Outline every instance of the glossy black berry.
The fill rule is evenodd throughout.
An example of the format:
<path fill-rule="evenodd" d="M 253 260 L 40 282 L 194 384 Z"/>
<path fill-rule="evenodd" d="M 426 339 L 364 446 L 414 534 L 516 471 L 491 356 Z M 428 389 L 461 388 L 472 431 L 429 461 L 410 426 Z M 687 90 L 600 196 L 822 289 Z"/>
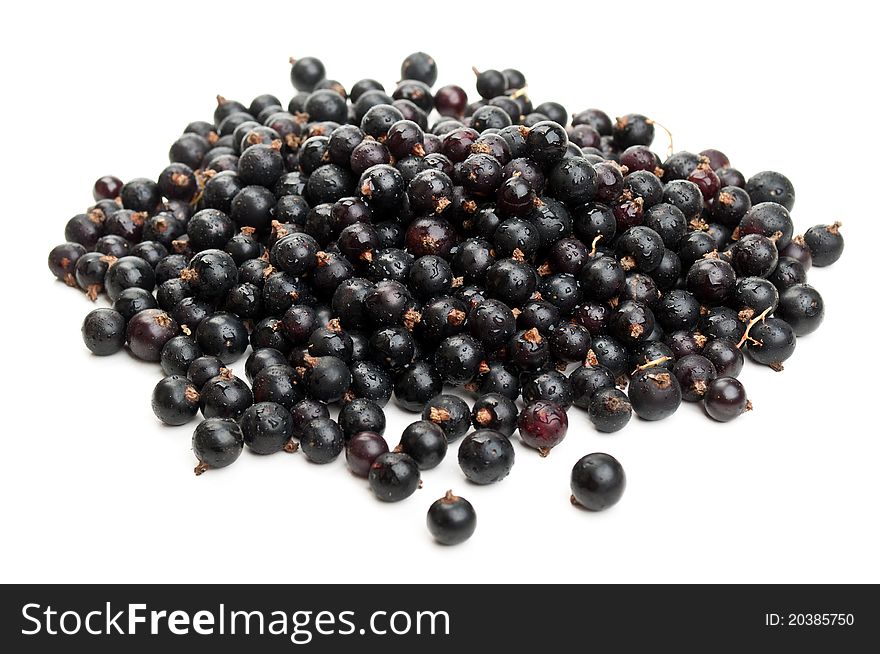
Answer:
<path fill-rule="evenodd" d="M 300 438 L 300 448 L 302 452 L 311 463 L 324 464 L 332 462 L 343 452 L 345 445 L 344 433 L 337 423 L 328 417 L 322 417 L 311 420 L 303 426 Z"/>
<path fill-rule="evenodd" d="M 573 322 L 565 322 L 558 325 L 549 336 L 551 355 L 556 359 L 567 363 L 584 360 L 592 344 L 592 339 L 588 328 Z"/>
<path fill-rule="evenodd" d="M 246 376 L 252 384 L 257 375 L 263 370 L 269 367 L 277 365 L 287 365 L 287 359 L 285 355 L 279 351 L 272 348 L 262 348 L 253 350 L 247 359 L 245 365 Z"/>
<path fill-rule="evenodd" d="M 444 496 L 433 503 L 427 512 L 427 525 L 430 532 L 436 541 L 443 545 L 457 545 L 464 542 L 472 536 L 476 528 L 477 519 L 475 510 L 469 501 L 453 494 L 450 489 Z"/>
<path fill-rule="evenodd" d="M 171 338 L 163 347 L 160 356 L 160 360 L 162 368 L 166 375 L 186 375 L 188 369 L 192 362 L 204 355 L 195 340 L 191 336 L 181 335 Z"/>
<path fill-rule="evenodd" d="M 579 157 L 570 157 L 558 162 L 552 169 L 547 178 L 548 185 L 554 196 L 561 201 L 572 206 L 577 206 L 592 201 L 596 196 L 598 189 L 598 183 L 596 170 L 586 159 Z"/>
<path fill-rule="evenodd" d="M 347 365 L 344 361 L 332 356 L 325 356 L 318 359 L 306 376 L 308 392 L 311 397 L 326 403 L 338 402 L 344 395 L 351 383 L 351 374 Z"/>
<path fill-rule="evenodd" d="M 626 394 L 617 388 L 611 387 L 597 389 L 588 403 L 589 418 L 597 430 L 604 433 L 612 433 L 620 430 L 628 424 L 632 414 L 632 407 Z"/>
<path fill-rule="evenodd" d="M 318 59 L 314 57 L 304 57 L 297 59 L 291 58 L 290 62 L 292 66 L 290 75 L 293 86 L 299 91 L 312 91 L 318 83 L 326 77 L 326 71 L 323 63 Z"/>
<path fill-rule="evenodd" d="M 609 508 L 619 501 L 626 487 L 626 476 L 620 463 L 610 455 L 602 453 L 593 453 L 583 457 L 573 467 L 571 477 L 572 504 L 581 506 L 592 511 L 599 511 Z"/>
<path fill-rule="evenodd" d="M 441 463 L 446 454 L 448 447 L 448 440 L 442 428 L 434 422 L 427 420 L 421 420 L 410 424 L 403 431 L 400 442 L 396 450 L 412 457 L 421 471 L 435 468 Z"/>
<path fill-rule="evenodd" d="M 593 396 L 601 389 L 611 389 L 615 387 L 615 377 L 610 370 L 600 365 L 582 365 L 574 370 L 569 377 L 569 383 L 571 387 L 573 404 L 579 408 L 588 409 Z"/>
<path fill-rule="evenodd" d="M 464 474 L 471 482 L 483 485 L 498 482 L 507 477 L 514 464 L 515 456 L 514 449 L 508 437 L 497 431 L 489 429 L 479 429 L 465 437 L 458 450 L 458 458 L 459 464 Z"/>
<path fill-rule="evenodd" d="M 292 434 L 292 419 L 288 410 L 281 405 L 271 402 L 263 402 L 252 405 L 244 412 L 239 421 L 242 431 L 245 445 L 253 452 L 257 454 L 271 454 L 285 449 L 292 450 L 291 440 Z"/>
<path fill-rule="evenodd" d="M 796 335 L 801 336 L 811 333 L 819 327 L 824 318 L 824 301 L 816 289 L 807 284 L 796 284 L 786 289 L 779 297 L 779 305 L 775 315 L 789 324 Z"/>
<path fill-rule="evenodd" d="M 233 420 L 221 418 L 209 418 L 198 425 L 194 432 L 192 439 L 192 449 L 198 461 L 194 474 L 199 475 L 210 469 L 216 469 L 228 466 L 235 462 L 241 454 L 244 444 L 243 434 L 238 424 Z"/>
<path fill-rule="evenodd" d="M 785 321 L 779 318 L 764 318 L 751 327 L 749 331 L 746 349 L 747 353 L 752 360 L 778 371 L 783 369 L 783 362 L 792 355 L 796 346 L 796 335 L 791 326 Z"/>
<path fill-rule="evenodd" d="M 449 443 L 462 437 L 469 431 L 470 425 L 471 412 L 466 402 L 457 396 L 449 394 L 442 394 L 431 398 L 422 411 L 422 417 L 424 421 L 428 421 L 435 424 L 441 428 Z"/>
<path fill-rule="evenodd" d="M 794 187 L 788 178 L 781 174 L 773 171 L 762 171 L 749 178 L 745 185 L 745 189 L 754 204 L 765 202 L 773 202 L 781 205 L 790 211 L 793 207 L 795 199 Z"/>
<path fill-rule="evenodd" d="M 490 362 L 485 366 L 481 365 L 479 375 L 473 383 L 467 386 L 468 389 L 478 393 L 482 396 L 495 393 L 499 394 L 513 401 L 520 396 L 520 387 L 519 376 L 516 369 L 501 362 Z"/>
<path fill-rule="evenodd" d="M 775 311 L 779 300 L 779 294 L 775 286 L 768 280 L 758 277 L 740 277 L 736 283 L 733 295 L 728 302 L 738 313 L 738 318 L 745 323 L 761 313 L 771 313 Z"/>
<path fill-rule="evenodd" d="M 700 302 L 704 304 L 719 304 L 728 298 L 734 290 L 736 278 L 736 273 L 731 265 L 725 261 L 715 258 L 697 260 L 687 273 L 687 290 Z"/>
<path fill-rule="evenodd" d="M 649 368 L 638 372 L 632 376 L 628 390 L 628 396 L 633 409 L 638 416 L 645 420 L 658 420 L 669 417 L 677 410 L 682 400 L 682 392 L 678 381 L 673 373 L 665 369 L 655 369 Z"/>
<path fill-rule="evenodd" d="M 184 376 L 172 375 L 163 379 L 155 386 L 152 396 L 152 409 L 157 418 L 165 424 L 174 426 L 186 424 L 198 413 L 200 396 L 199 391 L 191 381 Z"/>
<path fill-rule="evenodd" d="M 110 300 L 115 301 L 125 289 L 136 288 L 151 292 L 155 286 L 155 274 L 151 265 L 143 259 L 135 256 L 124 256 L 109 264 L 104 280 L 104 287 Z"/>
<path fill-rule="evenodd" d="M 113 354 L 121 350 L 124 346 L 126 338 L 126 321 L 124 316 L 116 310 L 107 308 L 99 308 L 91 311 L 84 319 L 81 330 L 83 340 L 87 348 L 94 354 L 101 356 Z"/>
<path fill-rule="evenodd" d="M 247 330 L 241 319 L 234 314 L 227 312 L 218 312 L 210 315 L 200 322 L 195 332 L 196 341 L 201 349 L 205 354 L 219 357 L 224 363 L 232 363 L 243 355 L 249 343 L 249 338 Z"/>
<path fill-rule="evenodd" d="M 161 201 L 161 193 L 156 183 L 151 180 L 143 178 L 136 178 L 126 183 L 122 188 L 120 192 L 120 196 L 124 208 L 139 212 L 153 213 Z"/>
<path fill-rule="evenodd" d="M 142 288 L 134 287 L 123 290 L 117 297 L 113 304 L 113 308 L 120 312 L 127 321 L 129 320 L 136 314 L 147 309 L 154 309 L 158 307 L 157 301 L 154 295 L 149 291 Z"/>
<path fill-rule="evenodd" d="M 704 357 L 710 361 L 716 370 L 718 377 L 737 377 L 742 369 L 744 361 L 744 357 L 741 349 L 737 347 L 737 342 L 728 338 L 716 338 L 707 342 L 701 352 Z"/>
<path fill-rule="evenodd" d="M 247 408 L 253 404 L 254 400 L 251 390 L 244 381 L 235 376 L 227 369 L 222 369 L 219 375 L 207 381 L 201 389 L 199 399 L 201 411 L 206 418 L 216 417 L 238 419 Z"/>
<path fill-rule="evenodd" d="M 842 254 L 844 247 L 844 239 L 839 230 L 841 223 L 837 222 L 830 225 L 817 225 L 807 230 L 803 237 L 811 254 L 813 264 L 818 267 L 828 266 L 836 262 Z"/>
<path fill-rule="evenodd" d="M 529 156 L 544 168 L 549 168 L 561 160 L 565 154 L 568 143 L 568 138 L 564 128 L 557 123 L 548 120 L 541 121 L 530 127 L 526 140 Z"/>
<path fill-rule="evenodd" d="M 438 347 L 434 355 L 434 361 L 437 371 L 445 382 L 454 385 L 459 385 L 467 383 L 475 377 L 481 363 L 485 357 L 485 351 L 480 342 L 471 336 L 464 334 L 459 334 L 445 339 Z"/>
<path fill-rule="evenodd" d="M 709 384 L 717 375 L 717 371 L 711 361 L 701 354 L 691 354 L 678 359 L 675 363 L 672 370 L 679 383 L 681 390 L 682 400 L 690 402 L 695 402 L 700 400 L 704 397 Z"/>
<path fill-rule="evenodd" d="M 524 403 L 529 404 L 542 400 L 552 402 L 566 409 L 573 403 L 573 392 L 567 376 L 558 371 L 552 370 L 529 378 L 522 386 L 522 395 Z"/>
<path fill-rule="evenodd" d="M 416 361 L 403 369 L 397 376 L 394 387 L 394 397 L 398 404 L 406 410 L 420 413 L 430 399 L 442 391 L 443 379 L 435 366 L 427 361 Z"/>
<path fill-rule="evenodd" d="M 388 502 L 395 502 L 403 500 L 412 495 L 421 485 L 420 472 L 415 460 L 407 454 L 395 452 L 389 452 L 378 456 L 370 467 L 368 478 L 371 489 L 378 499 Z"/>
<path fill-rule="evenodd" d="M 782 206 L 773 202 L 765 202 L 752 206 L 746 213 L 738 225 L 738 234 L 741 236 L 749 234 L 760 234 L 773 240 L 779 250 L 785 248 L 790 242 L 793 235 L 793 223 L 789 212 Z"/>
<path fill-rule="evenodd" d="M 418 80 L 430 86 L 436 82 L 437 76 L 437 64 L 431 56 L 423 52 L 416 52 L 407 56 L 403 61 L 401 65 L 400 72 L 401 79 L 408 80 Z"/>
<path fill-rule="evenodd" d="M 348 441 L 356 433 L 365 432 L 372 432 L 381 435 L 385 432 L 386 420 L 384 412 L 380 406 L 371 400 L 363 398 L 355 398 L 344 405 L 339 414 L 338 423 Z"/>
<path fill-rule="evenodd" d="M 645 341 L 654 330 L 655 320 L 653 312 L 645 305 L 637 301 L 627 300 L 620 304 L 616 310 L 611 314 L 608 325 L 610 334 L 620 341 L 628 345 L 634 345 Z"/>
<path fill-rule="evenodd" d="M 520 306 L 531 297 L 537 287 L 537 276 L 533 267 L 525 262 L 512 259 L 502 259 L 488 268 L 486 276 L 486 289 L 490 294 L 511 307 Z"/>
<path fill-rule="evenodd" d="M 380 406 L 385 406 L 392 395 L 393 385 L 390 375 L 380 366 L 368 361 L 357 361 L 351 365 L 352 382 L 348 393 L 354 397 L 361 397 L 372 400 Z"/>

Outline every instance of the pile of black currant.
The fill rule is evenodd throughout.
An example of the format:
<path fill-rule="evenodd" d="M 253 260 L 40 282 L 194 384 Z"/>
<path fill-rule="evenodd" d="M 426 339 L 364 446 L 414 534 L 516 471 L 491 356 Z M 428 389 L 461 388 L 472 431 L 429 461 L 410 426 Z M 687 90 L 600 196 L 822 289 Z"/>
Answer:
<path fill-rule="evenodd" d="M 348 465 L 382 501 L 402 501 L 420 487 L 420 474 L 442 463 L 450 443 L 462 438 L 457 457 L 465 477 L 476 484 L 499 482 L 514 466 L 513 433 L 544 456 L 566 436 L 570 405 L 585 410 L 598 431 L 613 432 L 625 427 L 633 412 L 645 421 L 667 418 L 684 402 L 699 402 L 712 419 L 728 422 L 752 407 L 738 378 L 745 357 L 780 371 L 799 337 L 814 331 L 823 320 L 823 297 L 805 281 L 810 267 L 832 264 L 844 250 L 839 223 L 815 226 L 796 237 L 790 214 L 796 195 L 787 177 L 767 170 L 747 179 L 717 150 L 671 153 L 664 161 L 650 149 L 658 122 L 636 113 L 614 119 L 594 108 L 571 115 L 556 101 L 533 105 L 520 71 L 475 70 L 479 100 L 473 103 L 458 85 L 432 90 L 438 70 L 430 55 L 407 56 L 391 95 L 379 81 L 363 78 L 347 90 L 313 57 L 292 60 L 291 79 L 297 92 L 285 108 L 274 95 L 259 95 L 248 105 L 219 97 L 212 121 L 191 122 L 169 150 L 170 162 L 156 180 L 101 177 L 94 186 L 95 205 L 67 221 L 64 243 L 50 251 L 49 266 L 55 276 L 94 300 L 104 293 L 113 306 L 88 313 L 81 329 L 86 346 L 99 356 L 127 349 L 137 359 L 160 363 L 166 377 L 154 388 L 153 409 L 162 423 L 182 425 L 203 413 L 192 439 L 197 474 L 235 462 L 245 446 L 257 454 L 299 451 L 313 463 L 330 463 L 344 452 Z M 591 454 L 578 461 L 572 473 L 572 501 L 595 511 L 613 505 L 622 494 L 626 479 L 618 461 L 606 454 Z M 450 492 L 430 507 L 427 524 L 438 541 L 457 544 L 471 535 L 477 521 L 472 505 Z M 421 414 L 389 452 L 383 407 L 393 397 L 400 408 Z M 229 369 L 250 347 L 243 380 Z M 465 392 L 444 394 L 444 384 Z M 340 405 L 336 421 L 327 407 Z"/>

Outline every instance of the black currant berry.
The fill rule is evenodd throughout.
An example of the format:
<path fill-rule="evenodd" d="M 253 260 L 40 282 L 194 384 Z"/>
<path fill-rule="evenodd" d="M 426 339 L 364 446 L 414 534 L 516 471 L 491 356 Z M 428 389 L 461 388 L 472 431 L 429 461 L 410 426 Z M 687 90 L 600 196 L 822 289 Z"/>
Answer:
<path fill-rule="evenodd" d="M 457 545 L 464 542 L 472 536 L 476 528 L 477 518 L 473 506 L 466 499 L 456 496 L 449 489 L 444 497 L 437 500 L 430 507 L 427 514 L 427 525 L 430 532 L 436 541 L 443 545 Z"/>
<path fill-rule="evenodd" d="M 209 418 L 198 425 L 194 432 L 192 440 L 192 449 L 198 460 L 198 464 L 195 468 L 195 474 L 200 475 L 210 469 L 222 468 L 230 465 L 236 461 L 242 452 L 244 444 L 243 434 L 239 426 L 235 421 L 221 418 Z"/>
<path fill-rule="evenodd" d="M 489 429 L 480 429 L 466 436 L 459 447 L 458 456 L 459 465 L 467 478 L 474 483 L 483 485 L 500 481 L 507 477 L 514 464 L 515 454 L 513 447 L 508 437 L 497 431 Z"/>
<path fill-rule="evenodd" d="M 626 476 L 620 463 L 610 455 L 602 453 L 593 453 L 585 456 L 578 461 L 573 468 L 571 478 L 572 504 L 581 506 L 592 511 L 599 511 L 609 508 L 619 501 L 626 487 Z"/>
<path fill-rule="evenodd" d="M 404 429 L 400 442 L 396 450 L 408 455 L 414 460 L 420 470 L 432 469 L 438 466 L 445 456 L 448 448 L 448 439 L 442 428 L 435 422 L 427 420 L 420 420 L 411 424 Z"/>
<path fill-rule="evenodd" d="M 711 418 L 721 422 L 727 422 L 752 409 L 751 403 L 748 399 L 744 387 L 737 379 L 729 377 L 719 377 L 711 382 L 708 387 L 703 399 L 703 405 L 706 412 Z"/>
<path fill-rule="evenodd" d="M 416 462 L 407 454 L 395 452 L 389 452 L 380 455 L 375 459 L 369 470 L 368 478 L 371 489 L 378 499 L 387 502 L 395 502 L 403 500 L 412 495 L 421 485 L 420 473 Z"/>
<path fill-rule="evenodd" d="M 87 348 L 94 354 L 101 356 L 111 355 L 119 351 L 124 347 L 126 339 L 126 321 L 124 316 L 116 310 L 108 308 L 99 308 L 91 311 L 84 319 L 81 330 L 83 340 Z"/>

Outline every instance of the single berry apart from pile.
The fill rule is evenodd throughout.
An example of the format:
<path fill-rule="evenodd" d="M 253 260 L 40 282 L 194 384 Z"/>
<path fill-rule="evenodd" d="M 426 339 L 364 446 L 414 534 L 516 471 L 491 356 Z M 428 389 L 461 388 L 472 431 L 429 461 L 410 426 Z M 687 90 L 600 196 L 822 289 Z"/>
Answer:
<path fill-rule="evenodd" d="M 571 503 L 593 511 L 599 511 L 609 508 L 619 501 L 626 487 L 626 476 L 620 463 L 613 456 L 603 453 L 593 453 L 583 457 L 573 467 L 571 477 Z"/>
<path fill-rule="evenodd" d="M 472 536 L 476 528 L 477 517 L 474 508 L 468 500 L 454 495 L 450 489 L 444 496 L 433 503 L 427 512 L 427 525 L 430 532 L 437 542 L 444 545 L 456 545 L 464 542 Z"/>

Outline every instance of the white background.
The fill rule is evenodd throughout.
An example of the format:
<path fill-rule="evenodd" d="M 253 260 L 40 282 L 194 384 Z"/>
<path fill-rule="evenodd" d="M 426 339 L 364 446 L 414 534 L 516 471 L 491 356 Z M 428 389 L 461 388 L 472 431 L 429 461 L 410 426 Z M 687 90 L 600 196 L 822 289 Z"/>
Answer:
<path fill-rule="evenodd" d="M 880 447 L 877 436 L 877 163 L 876 8 L 848 2 L 779 6 L 772 3 L 538 3 L 536 12 L 447 1 L 438 6 L 410 2 L 312 6 L 302 3 L 16 3 L 5 8 L 2 31 L 2 240 L 3 448 L 0 454 L 0 577 L 1 581 L 178 582 L 576 582 L 879 582 L 877 551 Z M 92 306 L 85 297 L 52 280 L 44 262 L 49 248 L 62 240 L 64 221 L 90 204 L 91 183 L 102 174 L 155 177 L 167 163 L 166 149 L 190 120 L 211 118 L 216 93 L 246 102 L 262 91 L 290 98 L 288 56 L 317 55 L 346 87 L 361 77 L 377 77 L 393 90 L 402 57 L 422 48 L 439 61 L 439 85 L 458 81 L 475 97 L 470 66 L 523 69 L 534 101 L 560 100 L 571 112 L 596 105 L 614 115 L 640 111 L 672 128 L 678 149 L 720 148 L 747 174 L 770 168 L 785 172 L 797 186 L 796 229 L 842 219 L 848 247 L 839 265 L 809 274 L 826 299 L 827 319 L 820 331 L 801 340 L 782 374 L 748 364 L 742 375 L 756 410 L 731 424 L 715 425 L 690 404 L 662 423 L 633 422 L 615 436 L 598 435 L 578 409 L 572 409 L 569 436 L 546 460 L 517 443 L 517 462 L 508 480 L 488 488 L 467 484 L 457 467 L 454 447 L 439 469 L 424 474 L 424 488 L 399 505 L 382 505 L 340 460 L 328 466 L 309 465 L 301 455 L 243 456 L 233 467 L 194 477 L 189 427 L 162 428 L 150 412 L 150 393 L 161 372 L 126 355 L 90 357 L 79 337 L 81 319 Z M 579 456 L 601 450 L 618 457 L 628 473 L 628 489 L 617 507 L 598 515 L 569 506 L 568 473 Z M 476 535 L 462 547 L 434 546 L 424 525 L 425 510 L 450 487 L 471 500 L 480 516 Z M 387 438 L 392 446 L 411 417 L 391 405 Z M 654 149 L 662 153 L 667 145 L 659 133 Z"/>

